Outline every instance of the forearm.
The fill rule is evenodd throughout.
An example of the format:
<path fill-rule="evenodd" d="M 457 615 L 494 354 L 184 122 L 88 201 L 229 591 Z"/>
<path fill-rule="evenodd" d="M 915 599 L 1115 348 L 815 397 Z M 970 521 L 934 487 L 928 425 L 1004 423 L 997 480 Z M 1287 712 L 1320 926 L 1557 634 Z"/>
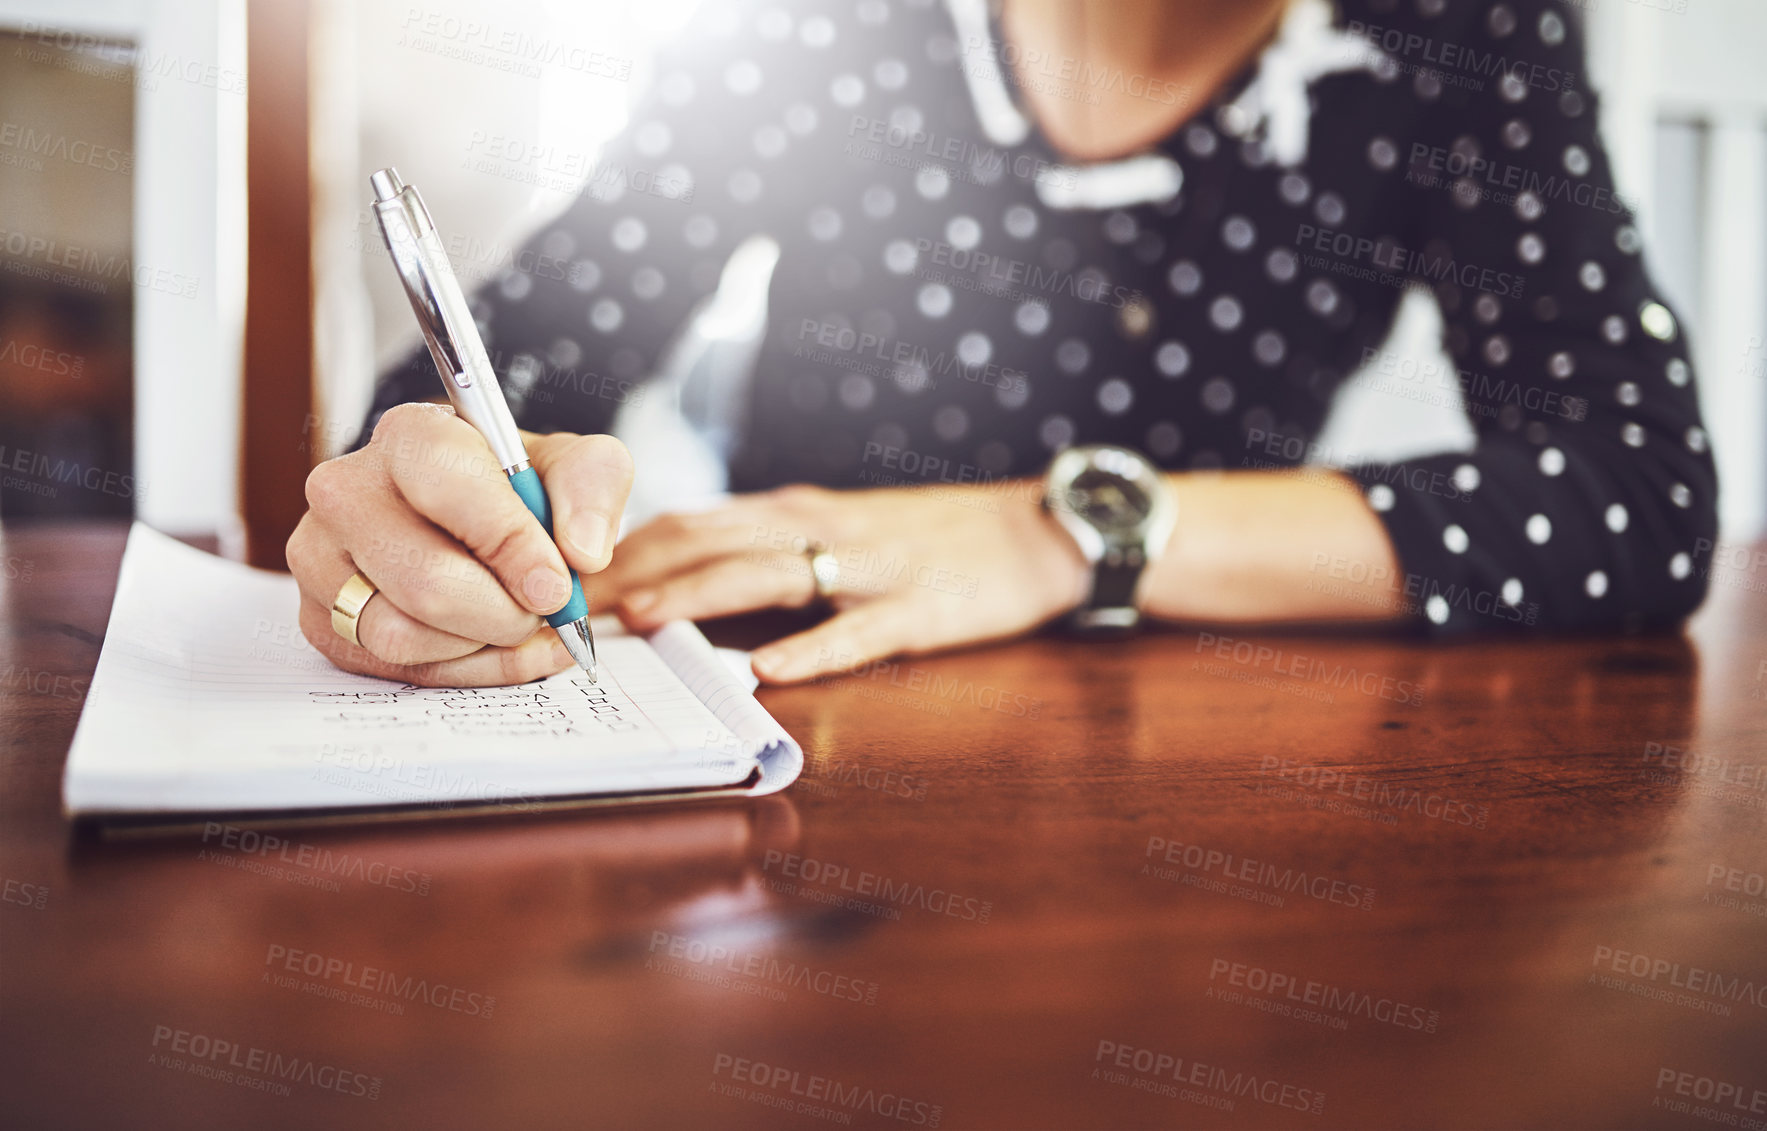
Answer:
<path fill-rule="evenodd" d="M 1137 598 L 1145 614 L 1161 619 L 1218 622 L 1362 622 L 1398 620 L 1406 605 L 1399 564 L 1385 529 L 1352 480 L 1331 471 L 1301 469 L 1271 472 L 1180 473 L 1166 476 L 1179 498 L 1178 524 L 1163 554 L 1148 569 Z"/>

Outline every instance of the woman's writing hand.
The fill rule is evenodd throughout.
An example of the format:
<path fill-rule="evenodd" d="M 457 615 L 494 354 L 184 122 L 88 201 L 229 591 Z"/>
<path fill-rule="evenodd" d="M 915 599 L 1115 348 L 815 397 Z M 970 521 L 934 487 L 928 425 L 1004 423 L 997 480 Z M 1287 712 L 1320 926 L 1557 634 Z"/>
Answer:
<path fill-rule="evenodd" d="M 581 572 L 586 585 L 608 561 L 632 480 L 632 460 L 623 445 L 610 436 L 527 435 L 527 450 L 550 495 L 557 539 L 549 539 L 518 497 L 485 440 L 449 407 L 408 403 L 386 411 L 365 448 L 323 463 L 307 479 L 309 509 L 287 544 L 287 561 L 301 588 L 300 628 L 314 648 L 344 670 L 431 686 L 508 685 L 545 677 L 571 666 L 571 658 L 540 617 L 563 607 L 571 591 L 567 567 Z M 355 645 L 333 631 L 330 608 L 342 585 L 359 570 L 378 590 L 360 611 Z"/>
<path fill-rule="evenodd" d="M 738 498 L 708 513 L 662 517 L 622 540 L 610 566 L 593 587 L 601 594 L 618 594 L 617 610 L 631 629 L 646 632 L 669 620 L 713 618 L 772 607 L 803 607 L 818 597 L 808 552 L 824 546 L 839 565 L 831 618 L 814 628 L 768 645 L 754 653 L 754 671 L 769 683 L 789 683 L 838 672 L 893 654 L 919 653 L 1018 635 L 1079 605 L 1088 591 L 1091 571 L 1070 539 L 1039 509 L 1040 488 L 1029 481 L 1003 485 L 836 491 L 800 485 Z"/>

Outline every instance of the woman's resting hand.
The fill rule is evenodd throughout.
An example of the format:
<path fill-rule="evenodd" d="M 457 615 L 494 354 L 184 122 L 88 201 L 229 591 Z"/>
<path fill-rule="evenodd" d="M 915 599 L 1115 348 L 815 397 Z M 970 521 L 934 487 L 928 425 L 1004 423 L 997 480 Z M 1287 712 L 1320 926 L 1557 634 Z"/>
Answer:
<path fill-rule="evenodd" d="M 807 606 L 818 596 L 808 552 L 820 544 L 839 564 L 831 618 L 813 628 L 768 645 L 754 653 L 755 673 L 770 683 L 791 683 L 842 671 L 888 655 L 921 653 L 1021 634 L 1079 605 L 1089 591 L 1091 572 L 1073 542 L 1039 507 L 1040 485 L 1026 481 L 986 486 L 944 486 L 840 491 L 799 485 L 736 498 L 708 513 L 664 516 L 622 540 L 612 564 L 596 584 L 592 605 L 617 595 L 617 609 L 630 628 L 643 632 L 676 618 L 703 619 L 767 608 Z"/>

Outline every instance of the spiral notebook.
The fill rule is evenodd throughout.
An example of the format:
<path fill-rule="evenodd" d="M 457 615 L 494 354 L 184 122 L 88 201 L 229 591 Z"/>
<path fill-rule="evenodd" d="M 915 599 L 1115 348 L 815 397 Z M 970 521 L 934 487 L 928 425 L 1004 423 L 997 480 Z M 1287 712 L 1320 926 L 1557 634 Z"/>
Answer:
<path fill-rule="evenodd" d="M 291 576 L 254 569 L 200 552 L 138 523 L 129 536 L 107 633 L 64 773 L 63 798 L 67 815 L 121 824 L 185 823 L 224 814 L 243 823 L 292 824 L 469 813 L 503 813 L 698 797 L 760 795 L 784 789 L 802 771 L 802 751 L 754 697 L 745 663 L 731 663 L 689 622 L 675 622 L 646 637 L 626 633 L 613 617 L 594 621 L 600 659 L 599 684 L 575 670 L 522 686 L 468 689 L 425 688 L 341 672 L 308 644 L 297 625 L 298 591 Z"/>

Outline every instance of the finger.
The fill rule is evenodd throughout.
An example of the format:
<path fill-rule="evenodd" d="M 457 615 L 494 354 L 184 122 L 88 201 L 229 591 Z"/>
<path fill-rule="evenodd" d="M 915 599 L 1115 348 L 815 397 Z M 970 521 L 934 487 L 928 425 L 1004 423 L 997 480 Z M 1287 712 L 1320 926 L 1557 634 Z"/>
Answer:
<path fill-rule="evenodd" d="M 395 665 L 336 635 L 331 627 L 329 609 L 303 598 L 300 616 L 301 629 L 312 646 L 340 669 L 426 687 L 468 687 L 517 685 L 542 679 L 576 666 L 554 631 L 543 628 L 516 647 L 483 647 L 469 656 L 440 662 L 411 665 Z"/>
<path fill-rule="evenodd" d="M 380 589 L 365 604 L 357 617 L 357 639 L 375 657 L 400 666 L 460 658 L 486 647 L 484 643 L 435 628 L 408 615 Z M 303 521 L 288 544 L 287 553 L 304 598 L 329 611 L 343 585 L 357 572 L 357 565 L 343 548 L 331 540 L 320 525 Z M 531 626 L 535 618 L 522 614 Z"/>
<path fill-rule="evenodd" d="M 650 587 L 667 578 L 724 557 L 750 552 L 802 555 L 811 540 L 801 524 L 757 501 L 740 499 L 708 512 L 663 515 L 634 531 L 621 541 L 618 554 L 603 576 L 604 584 L 615 591 L 628 591 Z"/>
<path fill-rule="evenodd" d="M 629 629 L 644 633 L 674 619 L 709 619 L 772 607 L 804 607 L 814 598 L 816 589 L 805 558 L 762 551 L 748 551 L 718 559 L 627 595 L 617 610 Z"/>
<path fill-rule="evenodd" d="M 534 614 L 516 603 L 501 581 L 461 545 L 387 490 L 377 467 L 345 458 L 321 465 L 308 479 L 308 495 L 314 506 L 308 514 L 325 534 L 306 545 L 291 539 L 291 550 L 310 553 L 314 570 L 334 568 L 336 560 L 320 547 L 322 543 L 341 550 L 390 601 L 415 620 L 462 638 L 511 647 L 530 636 L 538 625 Z M 329 573 L 321 580 L 308 581 L 315 599 L 327 604 L 337 591 L 324 589 L 334 579 Z M 311 571 L 297 568 L 297 578 Z"/>
<path fill-rule="evenodd" d="M 570 584 L 563 560 L 555 544 L 514 491 L 482 436 L 465 421 L 435 405 L 398 405 L 382 416 L 369 450 L 373 453 L 377 444 L 394 485 L 415 510 L 460 540 L 472 555 L 487 566 L 513 598 L 531 611 L 544 615 L 560 609 L 570 597 Z"/>
<path fill-rule="evenodd" d="M 810 629 L 765 646 L 752 654 L 753 671 L 768 684 L 787 684 L 844 671 L 903 651 L 909 645 L 913 618 L 905 600 L 876 600 L 853 607 Z"/>
<path fill-rule="evenodd" d="M 529 437 L 528 448 L 534 466 L 543 479 L 552 507 L 555 539 L 568 564 L 581 572 L 596 573 L 607 568 L 633 480 L 633 461 L 624 444 L 610 435 L 555 434 Z"/>

